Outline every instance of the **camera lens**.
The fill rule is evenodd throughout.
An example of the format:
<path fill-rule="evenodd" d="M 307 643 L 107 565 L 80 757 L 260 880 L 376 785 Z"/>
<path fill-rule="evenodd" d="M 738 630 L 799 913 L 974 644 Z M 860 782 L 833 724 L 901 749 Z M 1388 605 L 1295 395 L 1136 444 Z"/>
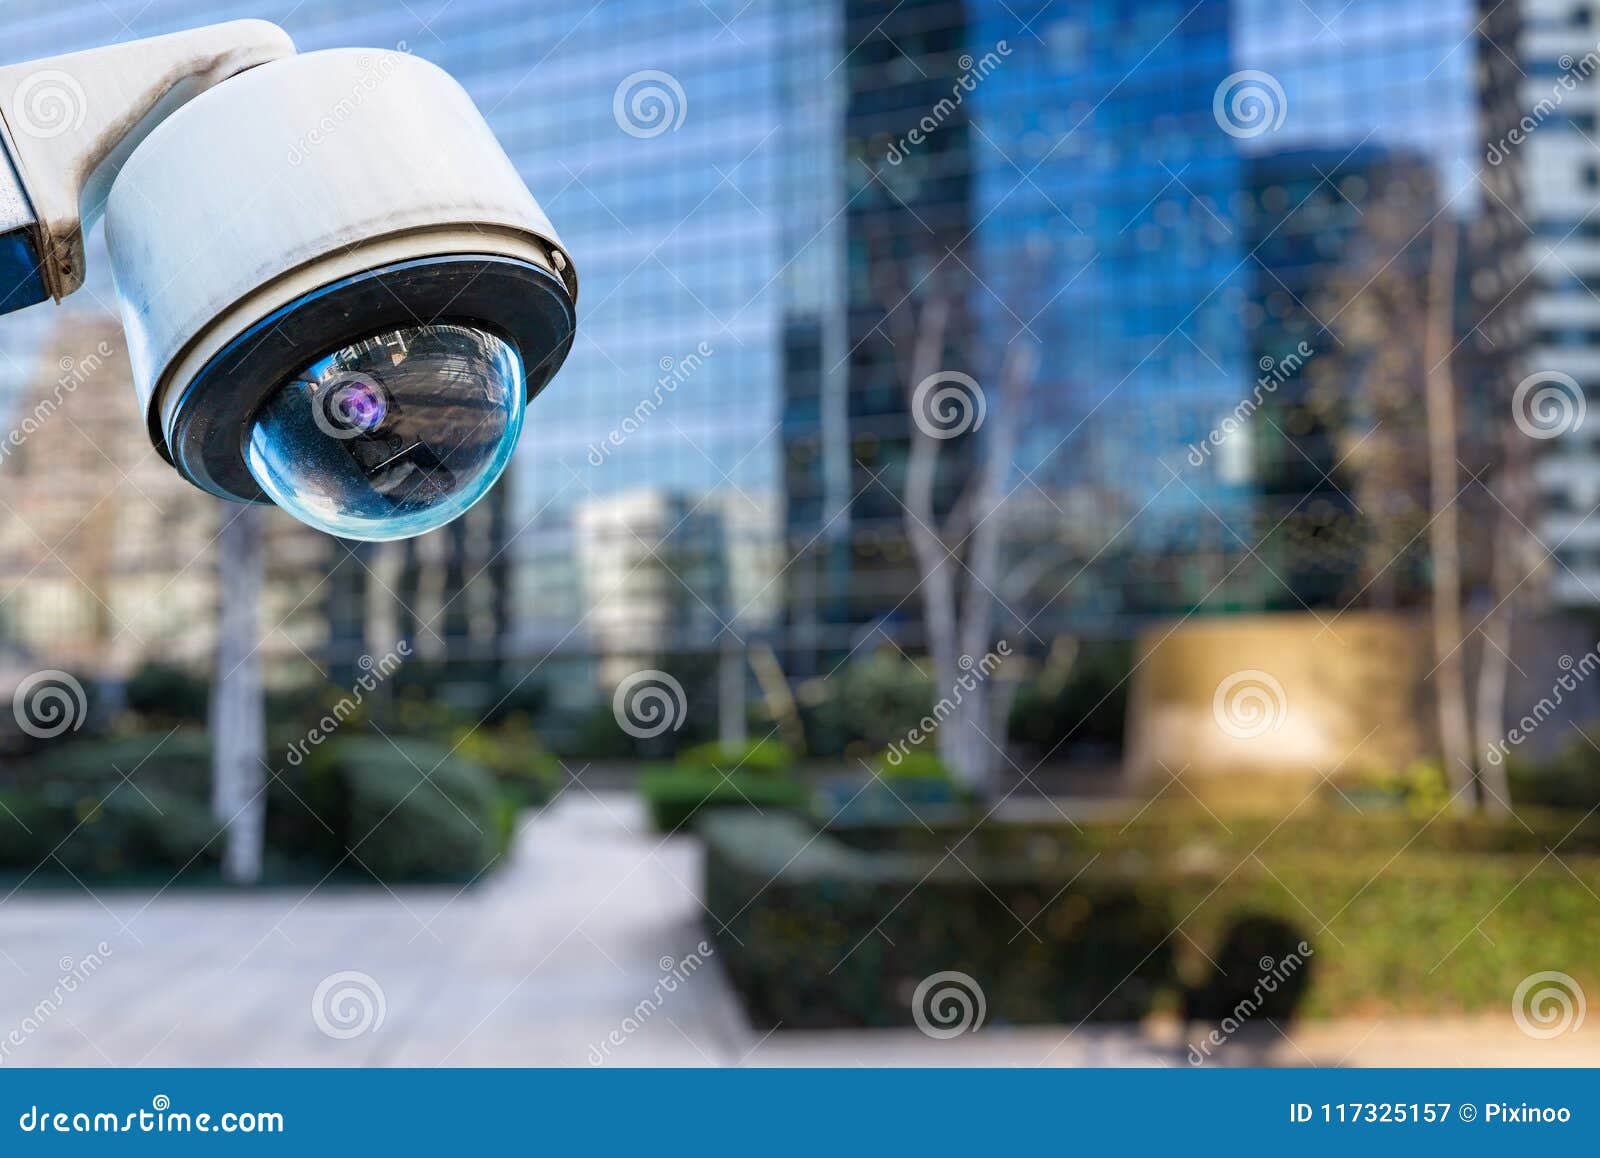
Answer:
<path fill-rule="evenodd" d="M 245 461 L 255 480 L 275 503 L 302 521 L 339 537 L 375 541 L 410 537 L 450 522 L 481 498 L 502 473 L 516 444 L 523 413 L 525 386 L 522 358 L 512 345 L 483 330 L 460 324 L 432 324 L 393 330 L 346 347 L 319 359 L 270 395 L 251 422 L 246 438 Z"/>
<path fill-rule="evenodd" d="M 321 403 L 314 412 L 324 419 L 325 432 L 335 437 L 351 437 L 372 431 L 381 426 L 389 408 L 387 392 L 382 385 L 368 375 L 352 373 L 337 377 L 313 391 L 314 398 Z"/>

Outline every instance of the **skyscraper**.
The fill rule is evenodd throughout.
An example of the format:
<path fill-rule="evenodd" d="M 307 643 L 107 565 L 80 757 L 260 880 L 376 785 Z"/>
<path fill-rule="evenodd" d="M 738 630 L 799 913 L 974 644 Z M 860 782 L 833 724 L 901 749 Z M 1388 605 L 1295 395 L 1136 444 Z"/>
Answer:
<path fill-rule="evenodd" d="M 924 648 L 920 585 L 903 503 L 913 419 L 907 368 L 926 304 L 948 297 L 937 367 L 977 382 L 997 422 L 1007 361 L 1022 346 L 1036 351 L 1004 485 L 1006 599 L 1031 647 L 1061 632 L 1129 636 L 1148 618 L 1183 612 L 1405 603 L 1421 574 L 1405 539 L 1427 515 L 1415 475 L 1362 475 L 1374 446 L 1414 467 L 1414 408 L 1432 247 L 1446 228 L 1461 245 L 1448 314 L 1464 422 L 1506 402 L 1520 345 L 1520 168 L 1484 159 L 1516 117 L 1516 4 L 1474 0 L 1362 0 L 1284 5 L 1263 0 L 755 0 L 736 6 L 685 0 L 615 0 L 512 6 L 457 0 L 433 13 L 309 0 L 281 17 L 303 50 L 352 43 L 413 52 L 441 63 L 472 93 L 574 256 L 580 280 L 578 339 L 564 371 L 530 410 L 519 455 L 497 495 L 456 525 L 406 546 L 330 550 L 323 648 L 336 661 L 370 648 L 373 631 L 415 638 L 419 653 L 547 682 L 559 702 L 592 703 L 619 670 L 764 640 L 798 676 L 823 674 L 872 639 Z M 180 28 L 194 19 L 184 3 L 20 1 L 9 6 L 4 59 L 21 59 Z M 942 443 L 933 491 L 937 516 L 955 514 L 988 446 L 974 431 Z M 1540 276 L 1540 308 L 1549 337 L 1582 327 L 1582 292 Z M 1574 160 L 1569 200 L 1540 209 L 1546 232 L 1577 202 L 1587 172 Z M 1534 141 L 1545 150 L 1583 130 L 1582 112 Z M 1368 308 L 1381 291 L 1414 309 L 1408 320 Z M 1544 4 L 1529 34 L 1554 35 L 1555 6 Z M 1383 511 L 1365 500 L 1372 487 L 1411 502 Z M 103 262 L 90 281 L 91 300 L 112 301 Z M 208 19 L 260 14 L 241 2 L 208 9 Z M 1391 369 L 1413 397 L 1381 395 Z M 5 323 L 19 346 L 33 320 Z"/>
<path fill-rule="evenodd" d="M 1485 142 L 1516 120 L 1516 5 L 1473 1 L 1287 5 L 1259 0 L 845 3 L 847 100 L 848 402 L 832 435 L 792 424 L 791 455 L 850 462 L 849 510 L 840 518 L 818 501 L 817 467 L 789 465 L 791 577 L 825 622 L 834 657 L 876 631 L 914 652 L 924 644 L 900 497 L 910 419 L 904 367 L 915 314 L 947 279 L 960 287 L 939 365 L 976 378 L 994 415 L 1008 354 L 1020 343 L 1039 352 L 1006 490 L 1007 571 L 1036 581 L 1031 590 L 997 592 L 1041 643 L 1054 631 L 1127 636 L 1148 618 L 1187 612 L 1409 605 L 1423 591 L 1417 532 L 1428 523 L 1428 479 L 1370 470 L 1362 445 L 1396 456 L 1410 470 L 1425 462 L 1420 315 L 1371 310 L 1383 291 L 1424 304 L 1433 239 L 1447 231 L 1459 253 L 1444 310 L 1469 475 L 1489 461 L 1487 408 L 1508 405 L 1521 341 L 1519 182 L 1484 163 Z M 970 435 L 944 443 L 936 507 L 954 510 L 983 450 Z M 1408 397 L 1395 400 L 1383 374 L 1357 389 L 1381 349 Z M 1476 489 L 1460 500 L 1476 509 L 1495 505 Z M 1364 505 L 1363 487 L 1398 501 Z"/>
<path fill-rule="evenodd" d="M 1556 426 L 1543 430 L 1534 470 L 1542 516 L 1534 528 L 1552 557 L 1548 573 L 1552 598 L 1568 607 L 1587 608 L 1600 602 L 1600 534 L 1589 518 L 1600 503 L 1600 455 L 1591 426 L 1573 406 L 1600 381 L 1600 198 L 1600 157 L 1595 82 L 1600 66 L 1600 4 L 1562 0 L 1526 0 L 1518 61 L 1523 72 L 1518 130 L 1495 137 L 1489 159 L 1497 169 L 1521 169 L 1526 178 L 1529 221 L 1536 233 L 1529 246 L 1532 334 L 1527 369 L 1530 375 L 1564 374 L 1577 390 L 1557 380 L 1546 383 L 1556 390 L 1548 399 Z"/>
<path fill-rule="evenodd" d="M 324 611 L 327 630 L 317 649 L 338 665 L 371 648 L 373 634 L 413 638 L 419 656 L 525 673 L 537 667 L 559 694 L 593 700 L 603 659 L 718 647 L 723 632 L 745 639 L 775 623 L 781 597 L 781 411 L 786 364 L 818 366 L 844 348 L 836 312 L 841 246 L 832 226 L 840 168 L 830 72 L 840 56 L 842 14 L 833 3 L 754 0 L 729 20 L 700 3 L 643 1 L 508 7 L 458 0 L 426 18 L 401 3 L 359 7 L 314 0 L 279 15 L 302 51 L 351 44 L 412 52 L 438 62 L 468 88 L 576 258 L 581 282 L 579 339 L 561 376 L 530 413 L 518 459 L 495 494 L 456 524 L 407 544 L 330 546 L 306 592 Z M 9 9 L 3 60 L 23 60 L 188 27 L 195 16 L 183 3 L 25 3 Z M 1 323 L 0 341 L 19 359 L 12 380 L 14 405 L 33 364 L 21 355 L 54 321 L 48 307 Z M 109 314 L 115 304 L 103 258 L 94 263 L 83 301 Z M 207 20 L 263 15 L 257 6 L 223 3 L 207 8 Z M 632 621 L 655 625 L 638 634 L 616 627 Z M 619 600 L 640 604 L 618 620 Z"/>

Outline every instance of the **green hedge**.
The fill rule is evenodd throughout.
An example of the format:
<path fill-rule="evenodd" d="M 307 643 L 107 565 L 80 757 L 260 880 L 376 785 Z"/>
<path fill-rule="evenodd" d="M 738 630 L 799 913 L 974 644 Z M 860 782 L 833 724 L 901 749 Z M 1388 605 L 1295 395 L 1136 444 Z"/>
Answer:
<path fill-rule="evenodd" d="M 86 878 L 144 874 L 154 878 L 214 862 L 217 854 L 207 795 L 210 781 L 209 746 L 202 734 L 182 731 L 108 740 L 84 740 L 42 747 L 36 756 L 8 767 L 0 787 L 0 870 L 49 877 L 68 872 Z"/>
<path fill-rule="evenodd" d="M 741 744 L 726 744 L 714 741 L 686 748 L 677 755 L 675 762 L 680 768 L 714 771 L 719 770 L 729 773 L 776 774 L 788 771 L 795 762 L 794 752 L 785 744 L 775 739 L 765 738 Z"/>
<path fill-rule="evenodd" d="M 344 852 L 354 845 L 357 857 L 384 881 L 473 877 L 500 853 L 509 838 L 510 814 L 487 771 L 435 744 L 341 734 L 312 752 L 301 766 L 287 766 L 266 788 L 268 878 L 319 877 L 342 862 L 341 875 L 355 882 L 371 881 L 368 871 Z M 44 747 L 34 758 L 8 767 L 0 777 L 0 871 L 50 877 L 68 871 L 81 877 L 167 880 L 181 870 L 212 875 L 223 844 L 210 808 L 210 745 L 204 732 L 181 730 Z"/>
<path fill-rule="evenodd" d="M 1056 1022 L 1076 1020 L 1092 1012 L 1121 1020 L 1143 1016 L 1158 991 L 1169 984 L 1173 957 L 1162 940 L 1168 916 L 1159 891 L 1131 877 L 1104 880 L 1100 888 L 1052 908 L 1039 928 L 1026 932 L 1008 912 L 1037 914 L 1066 878 L 977 879 L 952 858 L 942 863 L 909 853 L 866 853 L 814 832 L 794 817 L 727 813 L 704 820 L 706 901 L 719 953 L 754 1022 L 764 1027 L 817 1028 L 911 1023 L 911 995 L 923 977 L 954 969 L 980 980 L 991 1021 Z"/>
<path fill-rule="evenodd" d="M 978 979 L 994 1022 L 1076 1022 L 1085 1018 L 1127 1020 L 1157 1009 L 1211 1016 L 1264 956 L 1281 962 L 1305 940 L 1311 952 L 1288 991 L 1296 1012 L 1313 1015 L 1504 1011 L 1519 980 L 1542 969 L 1562 969 L 1586 987 L 1600 987 L 1600 923 L 1593 919 L 1594 893 L 1600 892 L 1600 825 L 1565 814 L 1522 814 L 1528 826 L 1443 817 L 1437 820 L 1308 808 L 1281 821 L 1157 806 L 1131 823 L 988 825 L 969 835 L 967 827 L 858 829 L 821 835 L 792 816 L 725 813 L 706 819 L 706 899 L 719 954 L 758 1024 L 814 1027 L 909 1023 L 915 985 L 933 973 L 956 969 Z"/>
<path fill-rule="evenodd" d="M 639 777 L 638 788 L 644 799 L 653 824 L 658 831 L 669 833 L 685 829 L 703 811 L 737 809 L 752 811 L 758 815 L 775 810 L 800 810 L 805 808 L 809 796 L 802 782 L 785 775 L 737 772 L 729 776 L 693 768 L 660 767 L 646 770 Z"/>
<path fill-rule="evenodd" d="M 459 729 L 455 735 L 454 748 L 458 755 L 482 766 L 494 779 L 497 790 L 515 807 L 541 807 L 550 802 L 559 791 L 565 778 L 558 760 L 544 749 L 538 737 L 532 730 L 522 726 L 507 724 L 497 728 L 474 726 Z"/>
<path fill-rule="evenodd" d="M 487 771 L 434 742 L 376 737 L 342 737 L 315 750 L 305 762 L 309 803 L 334 831 L 323 830 L 326 856 L 335 863 L 347 848 L 352 850 L 350 866 L 371 873 L 383 881 L 474 877 L 488 867 L 504 848 L 504 827 L 497 813 L 494 783 Z"/>
<path fill-rule="evenodd" d="M 98 878 L 136 874 L 173 874 L 189 866 L 212 864 L 217 853 L 211 842 L 216 829 L 209 812 L 191 798 L 152 788 L 140 794 L 125 789 L 106 797 L 93 791 L 74 791 L 71 785 L 49 785 L 29 792 L 11 788 L 0 790 L 0 870 L 51 877 L 64 872 Z"/>

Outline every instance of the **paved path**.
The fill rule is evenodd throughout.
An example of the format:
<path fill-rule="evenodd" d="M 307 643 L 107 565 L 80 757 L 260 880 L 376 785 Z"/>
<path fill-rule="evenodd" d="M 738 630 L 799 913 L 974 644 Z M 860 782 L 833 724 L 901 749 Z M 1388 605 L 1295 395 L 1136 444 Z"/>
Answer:
<path fill-rule="evenodd" d="M 915 1030 L 757 1035 L 744 1024 L 714 956 L 696 968 L 696 947 L 702 938 L 698 844 L 690 837 L 656 838 L 632 796 L 571 790 L 554 807 L 525 822 L 510 861 L 476 887 L 221 891 L 23 891 L 0 904 L 0 1065 L 886 1065 L 1185 1065 L 1176 1027 L 991 1028 L 950 1041 L 930 1041 Z M 1600 1028 L 1548 1042 L 1526 1038 L 1506 1016 L 1459 1022 L 1324 1023 L 1295 1028 L 1293 1042 L 1275 1036 L 1244 1061 L 1289 1064 L 1597 1064 Z M 90 976 L 58 991 L 62 971 L 82 973 L 102 942 L 110 950 Z"/>
<path fill-rule="evenodd" d="M 554 808 L 525 822 L 510 861 L 473 888 L 326 888 L 236 894 L 214 891 L 21 892 L 0 906 L 0 1044 L 18 1026 L 25 1039 L 0 1056 L 0 1065 L 356 1065 L 591 1064 L 591 1049 L 617 1065 L 708 1064 L 736 1057 L 734 1003 L 715 967 L 700 969 L 669 993 L 634 1032 L 623 1023 L 700 940 L 697 844 L 686 837 L 660 843 L 628 796 L 590 797 L 574 789 Z M 111 949 L 103 965 L 41 1017 L 33 1012 L 41 1001 L 52 1001 L 61 969 L 83 961 L 103 942 Z M 330 985 L 322 1021 L 338 1033 L 357 1028 L 382 992 L 383 1022 L 351 1037 L 329 1036 L 313 1015 L 313 999 L 324 980 L 342 972 L 368 975 Z M 625 1041 L 606 1047 L 614 1029 Z"/>

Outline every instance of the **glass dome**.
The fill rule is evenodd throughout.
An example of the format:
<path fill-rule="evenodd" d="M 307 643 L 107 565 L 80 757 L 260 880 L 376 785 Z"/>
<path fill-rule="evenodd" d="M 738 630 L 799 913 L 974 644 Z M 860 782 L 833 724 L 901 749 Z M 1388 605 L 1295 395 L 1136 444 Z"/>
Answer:
<path fill-rule="evenodd" d="M 523 418 L 525 387 L 522 361 L 517 349 L 494 335 L 466 325 L 437 323 L 388 331 L 323 357 L 272 393 L 252 420 L 246 435 L 245 458 L 251 474 L 273 502 L 298 519 L 335 536 L 379 542 L 415 536 L 454 520 L 483 496 L 504 470 L 515 447 Z"/>

